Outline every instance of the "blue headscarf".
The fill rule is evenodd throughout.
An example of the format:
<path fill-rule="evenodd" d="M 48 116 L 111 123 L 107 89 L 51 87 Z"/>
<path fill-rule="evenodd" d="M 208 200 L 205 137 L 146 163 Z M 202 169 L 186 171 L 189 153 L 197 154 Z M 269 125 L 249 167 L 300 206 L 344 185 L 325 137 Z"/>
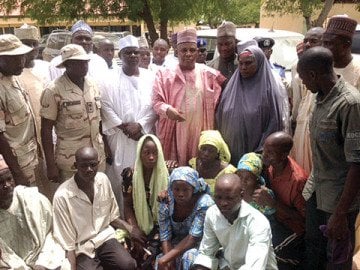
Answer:
<path fill-rule="evenodd" d="M 198 172 L 190 167 L 186 166 L 182 167 L 179 167 L 174 169 L 171 174 L 169 178 L 169 190 L 171 190 L 172 184 L 176 181 L 184 181 L 191 185 L 194 189 L 193 195 L 194 194 L 200 192 L 204 192 L 208 194 L 210 194 L 210 189 L 208 185 L 204 180 L 203 178 L 200 178 Z"/>

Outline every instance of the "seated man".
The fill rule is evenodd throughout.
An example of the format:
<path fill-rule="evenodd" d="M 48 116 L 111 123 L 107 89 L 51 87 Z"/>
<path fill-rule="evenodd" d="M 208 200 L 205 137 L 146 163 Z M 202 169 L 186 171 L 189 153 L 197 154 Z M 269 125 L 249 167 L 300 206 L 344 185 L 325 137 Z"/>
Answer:
<path fill-rule="evenodd" d="M 136 269 L 136 263 L 125 249 L 115 238 L 115 232 L 114 228 L 119 228 L 127 230 L 133 239 L 142 243 L 144 239 L 133 233 L 129 225 L 119 218 L 119 210 L 109 180 L 106 175 L 97 171 L 99 163 L 97 151 L 91 147 L 84 147 L 77 150 L 75 154 L 75 164 L 76 171 L 75 175 L 66 181 L 59 187 L 54 196 L 54 235 L 66 251 L 72 270 L 84 269 L 89 270 L 95 269 L 116 270 L 120 269 L 125 270 Z"/>
<path fill-rule="evenodd" d="M 30 187 L 18 186 L 14 188 L 15 182 L 9 168 L 0 154 L 0 225 L 2 229 L 0 231 L 0 269 L 33 269 L 37 270 L 54 269 L 59 269 L 65 261 L 65 251 L 54 241 L 52 233 L 52 212 L 51 203 L 43 195 L 38 192 L 36 187 Z"/>
<path fill-rule="evenodd" d="M 293 145 L 293 141 L 291 136 L 284 132 L 275 132 L 267 137 L 264 144 L 263 155 L 263 163 L 268 166 L 267 171 L 271 188 L 275 194 L 275 198 L 268 195 L 265 187 L 255 190 L 253 197 L 258 204 L 273 207 L 276 211 L 275 216 L 275 220 L 270 220 L 273 237 L 273 243 L 277 256 L 284 259 L 291 259 L 292 262 L 300 261 L 302 257 L 303 243 L 303 236 L 305 229 L 305 201 L 302 195 L 302 191 L 307 180 L 308 176 L 304 170 L 293 159 L 288 156 Z M 285 264 L 289 264 L 290 260 L 286 261 Z M 291 236 L 292 242 L 287 238 Z"/>
<path fill-rule="evenodd" d="M 274 253 L 271 242 L 271 231 L 269 223 L 264 215 L 252 207 L 243 200 L 243 186 L 244 184 L 236 174 L 225 174 L 218 179 L 215 186 L 215 195 L 214 197 L 216 205 L 211 206 L 206 213 L 203 237 L 199 249 L 199 253 L 194 262 L 194 270 L 217 269 L 254 269 L 258 270 L 265 269 L 277 269 Z"/>

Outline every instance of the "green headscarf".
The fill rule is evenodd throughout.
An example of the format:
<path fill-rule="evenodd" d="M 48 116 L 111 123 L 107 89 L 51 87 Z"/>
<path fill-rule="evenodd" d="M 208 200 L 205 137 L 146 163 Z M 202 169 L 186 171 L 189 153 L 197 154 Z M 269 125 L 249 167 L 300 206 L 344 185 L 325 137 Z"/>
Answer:
<path fill-rule="evenodd" d="M 132 197 L 133 195 L 133 205 L 135 214 L 139 228 L 147 235 L 150 233 L 154 225 L 157 221 L 158 209 L 159 204 L 157 201 L 157 197 L 160 191 L 166 190 L 168 185 L 168 172 L 164 158 L 160 141 L 155 135 L 148 134 L 141 137 L 138 143 L 136 159 L 134 169 Z M 143 166 L 141 160 L 141 150 L 147 138 L 151 138 L 155 144 L 158 151 L 158 159 L 155 167 L 154 167 L 149 185 L 150 191 L 150 209 L 147 204 L 143 173 Z"/>

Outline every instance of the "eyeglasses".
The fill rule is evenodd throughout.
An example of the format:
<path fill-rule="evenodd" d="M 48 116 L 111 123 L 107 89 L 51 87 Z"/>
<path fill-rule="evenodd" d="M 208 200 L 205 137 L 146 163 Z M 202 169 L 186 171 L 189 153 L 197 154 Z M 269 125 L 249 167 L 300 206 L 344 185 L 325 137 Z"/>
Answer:
<path fill-rule="evenodd" d="M 199 52 L 202 53 L 206 52 L 207 49 L 205 48 L 201 48 L 200 47 Z"/>

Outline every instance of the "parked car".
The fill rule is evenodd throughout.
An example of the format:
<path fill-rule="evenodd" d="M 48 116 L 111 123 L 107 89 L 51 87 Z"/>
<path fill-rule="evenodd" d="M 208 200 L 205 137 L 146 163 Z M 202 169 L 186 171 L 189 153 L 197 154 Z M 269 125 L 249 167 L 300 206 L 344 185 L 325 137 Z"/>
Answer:
<path fill-rule="evenodd" d="M 352 47 L 352 52 L 353 54 L 357 54 L 360 55 L 360 24 L 358 24 L 353 38 Z"/>
<path fill-rule="evenodd" d="M 282 30 L 277 30 L 261 28 L 236 28 L 236 37 L 238 41 L 242 41 L 252 39 L 255 37 L 269 37 L 275 39 L 275 44 L 273 48 L 273 53 L 270 60 L 280 65 L 284 66 L 286 70 L 290 70 L 292 66 L 296 63 L 297 59 L 296 49 L 296 45 L 302 41 L 304 37 L 302 34 L 294 32 Z M 210 29 L 208 30 L 197 30 L 197 37 L 206 39 L 207 43 L 208 57 L 208 61 L 218 56 L 218 53 L 216 47 L 216 41 L 217 29 Z"/>
<path fill-rule="evenodd" d="M 47 40 L 45 48 L 43 51 L 43 59 L 47 61 L 51 61 L 55 57 L 60 54 L 61 48 L 66 45 L 71 43 L 71 37 L 72 35 L 70 31 L 64 30 L 54 30 L 49 36 Z M 115 58 L 118 58 L 119 44 L 119 39 L 124 36 L 128 35 L 129 31 L 121 32 L 102 32 L 96 31 L 93 36 L 103 36 L 110 40 L 114 43 L 115 51 Z"/>
<path fill-rule="evenodd" d="M 66 30 L 54 30 L 49 36 L 46 43 L 45 49 L 44 49 L 42 54 L 43 58 L 43 60 L 47 61 L 51 61 L 54 57 L 58 56 L 62 47 L 70 43 L 71 41 L 71 32 Z"/>
<path fill-rule="evenodd" d="M 131 34 L 131 32 L 129 31 L 125 31 L 121 32 L 110 32 L 116 35 L 120 38 L 124 37 Z"/>

